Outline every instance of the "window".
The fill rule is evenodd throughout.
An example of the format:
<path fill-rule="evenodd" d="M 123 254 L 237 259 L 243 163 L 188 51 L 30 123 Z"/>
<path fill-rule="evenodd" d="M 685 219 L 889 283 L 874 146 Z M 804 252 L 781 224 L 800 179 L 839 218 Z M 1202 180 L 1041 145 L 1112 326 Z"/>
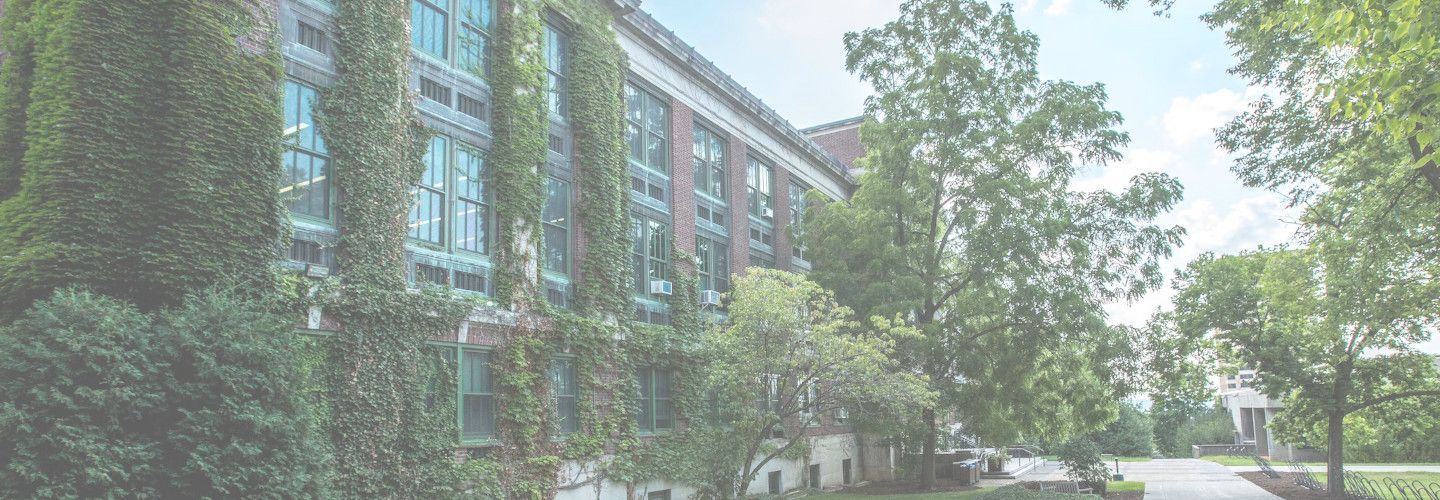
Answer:
<path fill-rule="evenodd" d="M 671 401 L 671 372 L 667 370 L 651 368 L 643 368 L 637 371 L 637 380 L 640 392 L 639 403 L 640 408 L 637 414 L 637 420 L 640 432 L 656 432 L 666 430 L 672 430 L 674 426 L 673 409 Z"/>
<path fill-rule="evenodd" d="M 570 228 L 570 197 L 569 184 L 565 181 L 551 177 L 548 182 L 546 203 L 543 210 L 544 234 L 542 251 L 545 270 L 565 275 L 569 275 L 569 241 L 568 236 Z"/>
<path fill-rule="evenodd" d="M 294 81 L 286 81 L 284 98 L 285 126 L 283 136 L 289 150 L 282 156 L 286 174 L 286 184 L 280 187 L 279 191 L 292 213 L 327 221 L 332 219 L 331 208 L 328 151 L 324 140 L 313 118 L 313 111 L 318 101 L 317 91 L 313 88 Z"/>
<path fill-rule="evenodd" d="M 425 98 L 436 102 L 447 107 L 451 106 L 451 91 L 450 87 L 445 86 L 428 78 L 420 77 L 420 94 Z"/>
<path fill-rule="evenodd" d="M 773 168 L 752 157 L 748 160 L 747 173 L 747 191 L 749 210 L 750 214 L 756 217 L 765 218 L 763 212 L 766 208 L 773 210 L 772 183 L 773 179 Z"/>
<path fill-rule="evenodd" d="M 631 83 L 625 86 L 626 114 L 626 138 L 632 174 L 632 189 L 640 202 L 652 205 L 659 209 L 668 211 L 667 194 L 670 182 L 668 177 L 670 153 L 669 124 L 669 104 Z"/>
<path fill-rule="evenodd" d="M 627 84 L 625 88 L 626 106 L 626 138 L 629 149 L 629 158 L 632 163 L 662 173 L 668 173 L 669 157 L 669 105 L 657 97 L 632 84 Z"/>
<path fill-rule="evenodd" d="M 780 382 L 778 376 L 772 375 L 763 375 L 760 381 L 761 392 L 756 401 L 758 410 L 762 412 L 773 412 L 777 413 L 781 410 L 780 389 Z"/>
<path fill-rule="evenodd" d="M 848 410 L 843 407 L 835 407 L 832 414 L 834 420 L 836 424 L 841 424 L 845 423 L 848 419 Z"/>
<path fill-rule="evenodd" d="M 457 109 L 462 113 L 471 117 L 483 120 L 485 119 L 485 113 L 486 105 L 484 101 L 472 97 L 461 92 L 458 96 L 458 102 Z"/>
<path fill-rule="evenodd" d="M 324 31 L 314 26 L 303 21 L 297 21 L 298 25 L 298 33 L 297 40 L 300 45 L 310 48 L 321 53 L 327 53 L 327 37 Z"/>
<path fill-rule="evenodd" d="M 851 483 L 851 478 L 852 460 L 847 458 L 842 460 L 842 484 L 847 484 L 847 485 Z"/>
<path fill-rule="evenodd" d="M 411 15 L 412 47 L 420 51 L 441 59 L 447 59 L 448 55 L 447 47 L 449 34 L 448 29 L 448 14 L 446 6 L 450 0 L 411 0 Z"/>
<path fill-rule="evenodd" d="M 455 247 L 460 250 L 482 254 L 488 253 L 488 222 L 490 218 L 490 205 L 488 197 L 488 171 L 483 154 L 475 149 L 462 145 L 456 148 L 455 174 L 456 178 L 455 231 Z"/>
<path fill-rule="evenodd" d="M 769 269 L 776 269 L 774 260 L 767 257 L 757 255 L 753 253 L 749 255 L 750 266 Z"/>
<path fill-rule="evenodd" d="M 646 296 L 650 295 L 650 281 L 668 280 L 671 241 L 668 226 L 661 222 L 638 215 L 632 217 L 632 235 L 633 241 L 632 260 L 636 293 Z"/>
<path fill-rule="evenodd" d="M 749 229 L 750 235 L 750 240 L 763 246 L 767 251 L 771 251 L 774 243 L 774 233 L 773 229 L 766 227 L 752 225 Z"/>
<path fill-rule="evenodd" d="M 728 234 L 728 230 L 726 226 L 726 208 L 722 205 L 712 200 L 702 199 L 697 199 L 697 208 L 696 217 L 698 225 L 720 234 Z"/>
<path fill-rule="evenodd" d="M 817 407 L 819 403 L 820 393 L 820 387 L 816 382 L 805 383 L 805 387 L 800 391 L 801 403 L 801 408 L 800 417 L 804 425 L 809 426 L 819 425 L 819 420 L 816 414 Z"/>
<path fill-rule="evenodd" d="M 768 493 L 774 495 L 780 495 L 783 491 L 782 475 L 781 471 L 773 471 L 768 474 Z"/>
<path fill-rule="evenodd" d="M 556 431 L 558 435 L 568 435 L 578 430 L 578 416 L 577 409 L 578 389 L 576 383 L 574 361 L 570 359 L 552 359 L 550 369 L 550 387 L 552 395 L 552 404 L 555 414 Z"/>
<path fill-rule="evenodd" d="M 449 272 L 446 268 L 424 264 L 417 264 L 415 270 L 415 281 L 418 283 L 425 283 L 435 285 L 446 286 L 450 285 Z"/>
<path fill-rule="evenodd" d="M 459 68 L 477 75 L 488 75 L 490 36 L 493 25 L 493 9 L 492 0 L 459 0 L 459 26 L 457 64 Z"/>
<path fill-rule="evenodd" d="M 551 115 L 564 121 L 568 116 L 568 36 L 547 22 L 544 28 L 544 61 L 547 72 L 546 88 L 548 109 Z"/>
<path fill-rule="evenodd" d="M 436 136 L 431 139 L 430 146 L 424 157 L 425 169 L 418 184 L 412 188 L 413 203 L 409 217 L 409 237 L 424 242 L 439 245 L 444 244 L 445 196 L 445 175 L 449 144 L 448 137 Z"/>
<path fill-rule="evenodd" d="M 460 290 L 482 293 L 488 293 L 487 280 L 485 276 L 481 274 L 456 270 L 454 274 L 453 288 Z"/>
<path fill-rule="evenodd" d="M 462 442 L 472 442 L 489 440 L 494 432 L 495 404 L 491 376 L 489 369 L 490 356 L 489 352 L 466 350 L 462 352 L 461 375 L 461 398 Z"/>
<path fill-rule="evenodd" d="M 727 199 L 727 182 L 725 154 L 726 150 L 726 145 L 723 138 L 703 127 L 696 125 L 694 129 L 693 149 L 695 176 L 695 188 L 696 192 L 707 196 L 723 204 Z"/>
<path fill-rule="evenodd" d="M 702 236 L 696 236 L 696 256 L 698 261 L 697 272 L 701 290 L 712 290 L 722 292 L 728 291 L 729 279 L 728 246 L 722 242 Z"/>
<path fill-rule="evenodd" d="M 810 464 L 808 472 L 808 487 L 813 489 L 821 487 L 820 464 Z"/>
<path fill-rule="evenodd" d="M 803 235 L 805 208 L 805 194 L 808 190 L 796 183 L 789 183 L 789 232 L 797 241 Z M 804 246 L 796 242 L 792 242 L 793 257 L 805 261 Z"/>

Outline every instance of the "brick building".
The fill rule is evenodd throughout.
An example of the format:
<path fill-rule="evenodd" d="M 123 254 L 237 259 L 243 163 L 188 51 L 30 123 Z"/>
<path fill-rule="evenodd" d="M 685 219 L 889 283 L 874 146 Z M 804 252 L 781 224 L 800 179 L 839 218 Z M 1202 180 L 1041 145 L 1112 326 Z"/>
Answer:
<path fill-rule="evenodd" d="M 601 0 L 615 13 L 614 27 L 629 61 L 625 117 L 631 187 L 635 320 L 663 325 L 670 323 L 669 291 L 675 248 L 694 253 L 702 304 L 715 308 L 714 292 L 727 292 L 731 276 L 753 266 L 805 272 L 810 265 L 789 237 L 801 222 L 803 194 L 812 189 L 831 199 L 846 199 L 856 186 L 851 170 L 858 144 L 837 148 L 812 130 L 808 137 L 643 11 L 636 0 Z M 435 131 L 410 216 L 406 264 L 409 280 L 449 285 L 458 294 L 493 294 L 494 205 L 505 193 L 491 191 L 485 157 L 492 145 L 490 89 L 485 79 L 489 42 L 501 0 L 411 0 L 412 22 L 410 85 L 421 98 L 417 105 L 425 123 Z M 275 4 L 283 41 L 286 133 L 293 145 L 284 162 L 294 233 L 288 264 L 314 275 L 336 268 L 332 248 L 338 238 L 330 158 L 312 114 L 319 90 L 334 82 L 332 0 L 277 0 Z M 567 94 L 569 38 L 566 19 L 557 14 L 546 18 L 543 37 L 550 122 L 549 127 L 542 246 L 538 259 L 546 298 L 554 305 L 569 307 L 585 246 L 574 208 L 580 193 Z M 861 443 L 841 415 L 823 415 L 821 425 L 808 430 L 813 449 L 809 459 L 773 462 L 753 484 L 752 493 L 783 492 L 809 486 L 830 487 L 862 479 Z M 453 336 L 433 340 L 456 351 L 462 373 L 488 371 L 488 354 L 504 336 L 495 333 L 517 321 L 514 312 L 478 306 Z M 460 444 L 467 454 L 495 446 L 495 407 L 506 404 L 483 387 L 460 383 Z M 641 372 L 641 435 L 663 434 L 680 426 L 657 387 L 669 387 L 669 375 L 660 369 Z M 569 404 L 559 404 L 562 426 L 573 425 L 576 393 L 574 367 L 558 356 L 551 367 L 552 391 Z M 593 498 L 597 494 L 581 463 L 564 466 L 558 498 Z M 650 499 L 686 497 L 692 487 L 658 482 L 639 486 L 638 493 Z M 308 328 L 322 330 L 334 325 L 323 311 L 312 311 Z M 606 483 L 599 489 L 602 498 L 625 498 L 625 487 Z"/>

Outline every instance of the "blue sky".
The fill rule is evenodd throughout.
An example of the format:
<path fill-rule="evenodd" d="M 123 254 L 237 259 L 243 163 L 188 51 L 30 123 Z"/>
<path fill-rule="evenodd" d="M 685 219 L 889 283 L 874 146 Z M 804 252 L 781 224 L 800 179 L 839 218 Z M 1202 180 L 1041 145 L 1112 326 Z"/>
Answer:
<path fill-rule="evenodd" d="M 1185 186 L 1185 200 L 1160 222 L 1185 226 L 1189 233 L 1184 244 L 1166 264 L 1167 273 L 1204 252 L 1227 253 L 1290 241 L 1294 232 L 1294 210 L 1286 209 L 1280 196 L 1241 185 L 1229 171 L 1230 159 L 1214 145 L 1213 129 L 1240 112 L 1262 91 L 1227 73 L 1234 61 L 1221 33 L 1211 31 L 1199 18 L 1214 2 L 1199 0 L 1179 1 L 1169 17 L 1157 17 L 1141 5 L 1120 12 L 1102 6 L 1100 0 L 1014 0 L 1018 23 L 1040 38 L 1039 65 L 1042 78 L 1104 83 L 1111 108 L 1123 113 L 1131 141 L 1124 160 L 1107 166 L 1089 166 L 1078 182 L 1079 189 L 1118 188 L 1139 172 L 1160 171 L 1178 177 Z M 644 0 L 642 7 L 799 128 L 859 115 L 869 88 L 844 70 L 843 33 L 880 25 L 898 16 L 898 0 Z M 1109 306 L 1112 321 L 1139 325 L 1174 295 L 1168 286 L 1136 302 Z M 1434 339 L 1424 349 L 1440 353 L 1440 339 Z"/>

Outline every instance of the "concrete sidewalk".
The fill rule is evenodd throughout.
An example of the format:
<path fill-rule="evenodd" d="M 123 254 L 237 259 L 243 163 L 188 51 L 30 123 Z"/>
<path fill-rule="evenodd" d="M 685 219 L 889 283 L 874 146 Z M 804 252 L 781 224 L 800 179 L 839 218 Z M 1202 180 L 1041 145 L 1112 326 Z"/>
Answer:
<path fill-rule="evenodd" d="M 1358 464 L 1344 466 L 1345 470 L 1364 472 L 1433 472 L 1440 473 L 1440 465 L 1372 465 Z M 1261 470 L 1256 466 L 1230 466 L 1226 467 L 1233 472 L 1252 472 Z M 1272 464 L 1275 469 L 1284 472 L 1290 471 L 1288 464 L 1277 462 Z M 1319 465 L 1306 465 L 1314 472 L 1323 472 L 1327 469 L 1321 464 Z"/>
<path fill-rule="evenodd" d="M 1146 483 L 1146 500 L 1186 500 L 1207 499 L 1230 500 L 1280 500 L 1278 496 L 1269 493 L 1260 487 L 1237 475 L 1229 468 L 1209 461 L 1196 459 L 1160 459 L 1147 462 L 1121 462 L 1119 466 L 1127 481 L 1140 481 Z M 1048 461 L 1032 472 L 1016 480 L 983 480 L 983 485 L 999 485 L 1019 481 L 1046 481 L 1065 480 L 1064 471 L 1055 461 Z"/>

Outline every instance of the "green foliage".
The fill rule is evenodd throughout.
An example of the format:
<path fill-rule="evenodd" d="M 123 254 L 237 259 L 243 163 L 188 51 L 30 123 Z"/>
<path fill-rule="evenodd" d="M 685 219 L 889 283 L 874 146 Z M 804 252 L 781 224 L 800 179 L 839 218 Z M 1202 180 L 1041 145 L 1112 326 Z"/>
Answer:
<path fill-rule="evenodd" d="M 1011 484 L 978 495 L 975 500 L 1084 500 L 1088 498 L 1099 498 L 1093 495 L 1079 495 L 1066 493 L 1042 492 L 1027 489 L 1021 484 Z"/>
<path fill-rule="evenodd" d="M 875 413 L 892 419 L 934 402 L 924 379 L 907 370 L 891 358 L 897 337 L 915 336 L 914 331 L 903 327 L 893 328 L 886 322 L 866 326 L 848 319 L 854 313 L 836 303 L 830 293 L 801 276 L 777 270 L 752 269 L 735 280 L 727 322 L 721 330 L 705 336 L 706 388 L 716 395 L 709 424 L 724 427 L 726 431 L 703 436 L 709 455 L 704 457 L 719 486 L 733 485 L 733 490 L 721 492 L 727 497 L 744 491 L 766 465 L 773 460 L 801 453 L 810 441 L 803 429 L 837 408 L 875 409 Z M 756 397 L 774 391 L 766 409 L 757 408 Z M 771 440 L 775 430 L 783 430 L 784 438 Z"/>
<path fill-rule="evenodd" d="M 1231 443 L 1234 439 L 1234 426 L 1230 413 L 1222 408 L 1209 408 L 1176 418 L 1168 418 L 1162 413 L 1156 412 L 1154 431 L 1157 446 L 1160 452 L 1170 457 L 1191 457 L 1191 445 L 1220 444 Z"/>
<path fill-rule="evenodd" d="M 61 496 L 143 496 L 178 497 L 321 496 L 325 490 L 327 463 L 316 443 L 302 393 L 302 374 L 289 321 L 256 304 L 211 291 L 192 297 L 177 308 L 146 315 L 121 302 L 82 291 L 61 291 L 52 299 L 41 302 L 0 333 L 0 461 L 0 495 L 19 498 Z"/>
<path fill-rule="evenodd" d="M 267 280 L 282 226 L 280 198 L 276 190 L 280 169 L 279 53 L 275 48 L 273 24 L 253 21 L 252 1 L 184 2 L 162 1 L 69 1 L 18 3 L 6 11 L 6 48 L 18 50 L 5 64 L 1 139 L 5 148 L 0 177 L 0 196 L 0 279 L 0 316 L 13 316 L 61 286 L 83 283 L 101 293 L 128 299 L 145 310 L 176 303 L 187 293 L 220 280 Z"/>
<path fill-rule="evenodd" d="M 1059 456 L 1059 461 L 1065 470 L 1065 476 L 1070 479 L 1092 487 L 1099 494 L 1105 494 L 1105 486 L 1110 478 L 1110 471 L 1104 462 L 1100 448 L 1092 441 L 1085 437 L 1078 437 L 1068 441 L 1060 446 L 1056 451 Z"/>
<path fill-rule="evenodd" d="M 1048 432 L 1058 436 L 1091 431 L 1114 418 L 1113 403 L 1130 391 L 1126 363 L 1135 357 L 1126 333 L 1106 326 L 1102 306 L 1106 301 L 1138 296 L 1160 284 L 1159 262 L 1182 237 L 1183 229 L 1155 226 L 1153 220 L 1180 200 L 1180 183 L 1165 175 L 1140 175 L 1124 191 L 1080 193 L 1069 190 L 1080 165 L 1116 161 L 1129 136 L 1118 130 L 1121 115 L 1106 108 L 1103 86 L 1040 80 L 1036 70 L 1037 37 L 1016 26 L 1012 10 L 976 1 L 910 0 L 901 6 L 901 17 L 883 27 L 846 35 L 847 67 L 878 92 L 867 101 L 861 136 L 867 152 L 859 188 L 848 203 L 832 203 L 816 211 L 806 235 L 815 266 L 812 276 L 863 316 L 904 317 L 923 337 L 901 346 L 906 365 L 923 369 L 949 406 L 938 413 L 958 415 L 967 430 L 995 443 Z"/>
<path fill-rule="evenodd" d="M 492 68 L 490 83 L 493 99 L 492 120 L 497 140 L 490 153 L 495 190 L 507 196 L 500 196 L 495 211 L 499 229 L 496 247 L 494 276 L 496 297 L 501 303 L 515 304 L 523 309 L 539 302 L 537 258 L 541 232 L 540 216 L 544 201 L 546 147 L 549 123 L 543 89 L 546 74 L 543 66 L 541 21 L 545 15 L 545 3 L 539 0 L 523 0 L 510 3 L 512 11 L 498 17 L 495 42 L 491 50 Z"/>
<path fill-rule="evenodd" d="M 1152 421 L 1149 416 L 1131 404 L 1121 404 L 1118 419 L 1111 423 L 1102 431 L 1093 435 L 1093 439 L 1104 453 L 1122 456 L 1150 456 L 1154 451 L 1152 425 Z"/>

